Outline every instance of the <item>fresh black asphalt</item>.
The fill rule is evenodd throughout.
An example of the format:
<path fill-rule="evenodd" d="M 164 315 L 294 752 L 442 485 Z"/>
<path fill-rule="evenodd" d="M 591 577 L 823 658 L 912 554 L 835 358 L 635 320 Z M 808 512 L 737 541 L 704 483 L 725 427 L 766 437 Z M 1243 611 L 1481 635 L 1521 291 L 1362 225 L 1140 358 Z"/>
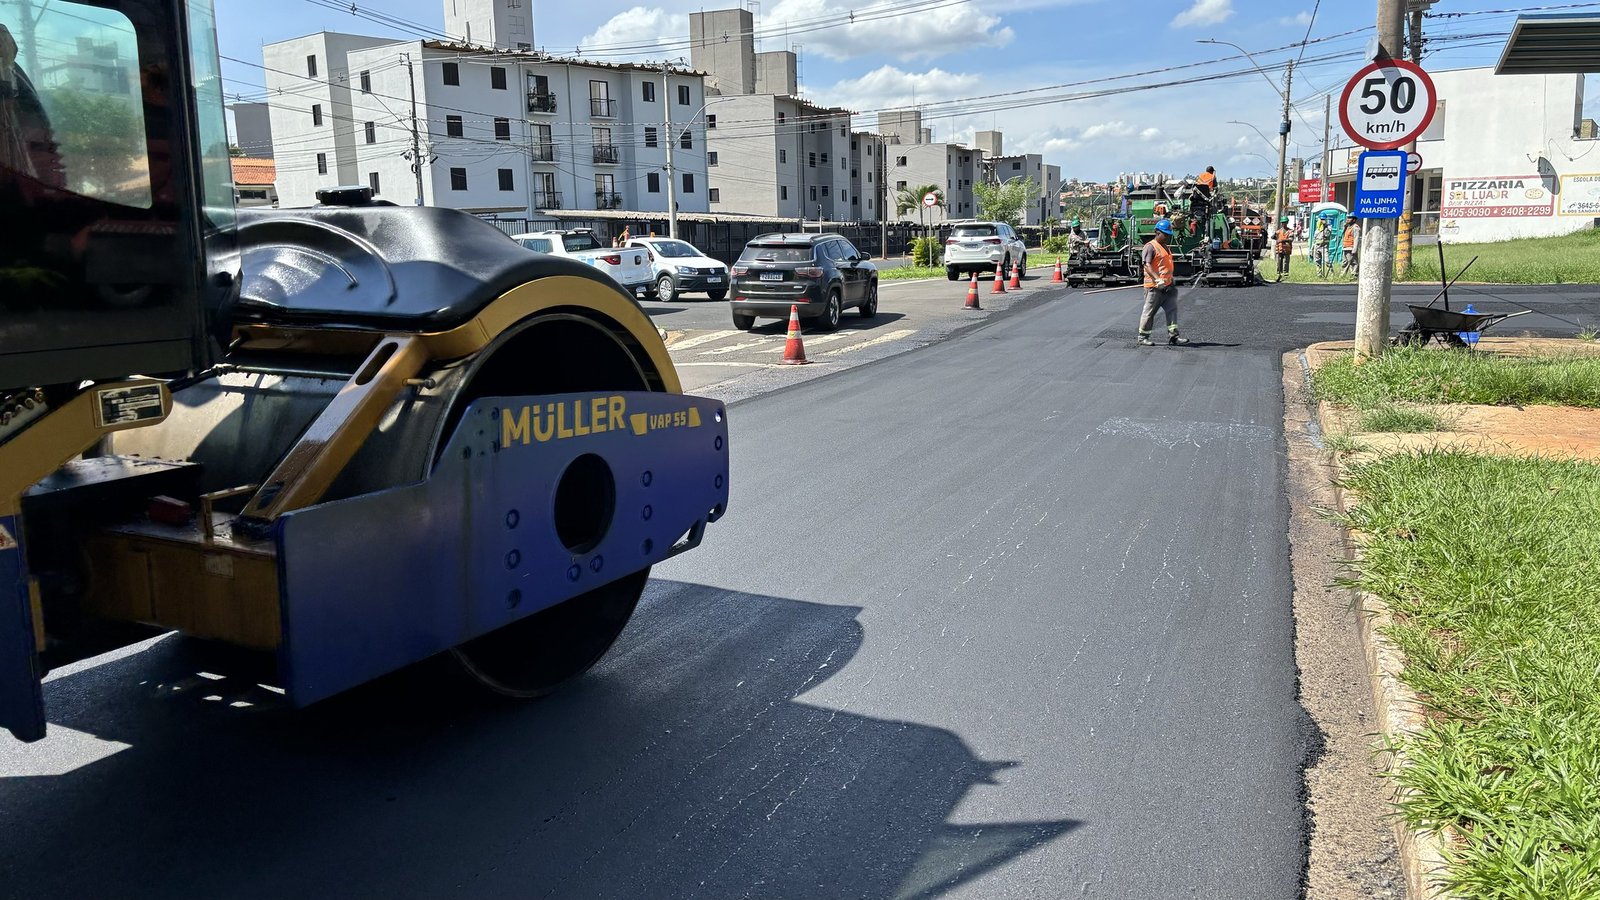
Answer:
<path fill-rule="evenodd" d="M 505 897 L 1295 897 L 1306 854 L 1300 770 L 1317 741 L 1297 703 L 1287 550 L 1279 354 L 1295 345 L 1349 336 L 1354 304 L 1348 288 L 1187 291 L 1182 310 L 1194 347 L 1137 349 L 1130 339 L 1138 292 L 1048 292 L 950 340 L 731 406 L 733 503 L 699 550 L 660 567 L 633 622 L 605 662 L 568 690 L 536 704 L 500 704 L 444 687 L 425 666 L 296 713 L 199 642 L 170 639 L 56 674 L 47 687 L 54 734 L 41 745 L 0 745 L 0 897 L 330 896 Z M 1599 318 L 1592 289 L 1498 291 L 1488 302 L 1537 308 L 1519 326 L 1564 336 Z"/>

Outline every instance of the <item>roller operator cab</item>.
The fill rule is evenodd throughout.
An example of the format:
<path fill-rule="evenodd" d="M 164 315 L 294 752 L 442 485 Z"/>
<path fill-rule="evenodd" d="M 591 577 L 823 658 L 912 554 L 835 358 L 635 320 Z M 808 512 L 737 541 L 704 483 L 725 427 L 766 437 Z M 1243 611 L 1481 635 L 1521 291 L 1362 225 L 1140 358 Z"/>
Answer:
<path fill-rule="evenodd" d="M 658 333 L 634 299 L 603 274 L 578 262 L 528 253 L 488 224 L 453 210 L 376 205 L 364 190 L 329 192 L 317 208 L 234 212 L 210 0 L 0 0 L 0 724 L 25 741 L 44 735 L 41 678 L 50 668 L 170 630 L 270 654 L 287 699 L 302 706 L 429 656 L 443 655 L 487 688 L 517 697 L 543 694 L 597 662 L 628 621 L 652 565 L 694 546 L 726 508 L 729 487 L 726 415 L 720 402 L 684 396 Z"/>

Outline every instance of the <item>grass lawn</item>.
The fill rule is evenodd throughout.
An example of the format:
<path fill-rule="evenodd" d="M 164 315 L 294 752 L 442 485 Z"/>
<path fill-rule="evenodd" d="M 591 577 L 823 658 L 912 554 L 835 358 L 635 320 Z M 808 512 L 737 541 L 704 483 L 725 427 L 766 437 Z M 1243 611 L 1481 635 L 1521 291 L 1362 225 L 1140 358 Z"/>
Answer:
<path fill-rule="evenodd" d="M 932 267 L 907 265 L 898 267 L 879 270 L 879 281 L 886 281 L 946 277 L 946 271 L 942 266 Z"/>
<path fill-rule="evenodd" d="M 1550 900 L 1600 897 L 1600 563 L 1600 467 L 1589 463 L 1437 452 L 1387 457 L 1350 468 L 1345 482 L 1361 498 L 1346 523 L 1365 536 L 1362 557 L 1352 563 L 1351 583 L 1387 601 L 1396 618 L 1388 634 L 1407 654 L 1404 679 L 1430 707 L 1425 731 L 1406 745 L 1409 763 L 1396 777 L 1411 790 L 1400 812 L 1411 826 L 1450 830 L 1448 881 L 1459 896 L 1481 900 Z"/>
<path fill-rule="evenodd" d="M 1454 277 L 1475 255 L 1479 258 L 1462 277 L 1462 281 L 1513 284 L 1583 284 L 1600 283 L 1600 230 L 1588 229 L 1565 236 L 1518 239 L 1492 243 L 1445 243 L 1446 267 L 1449 277 Z M 1353 283 L 1355 277 L 1343 275 L 1339 267 L 1327 278 L 1319 278 L 1314 265 L 1304 258 L 1304 244 L 1297 244 L 1287 281 L 1293 283 Z M 1434 246 L 1413 245 L 1413 266 L 1403 281 L 1409 282 L 1440 283 L 1438 253 Z M 1261 262 L 1263 274 L 1270 278 L 1275 271 L 1275 263 L 1270 256 Z"/>
<path fill-rule="evenodd" d="M 1317 370 L 1313 384 L 1318 397 L 1335 403 L 1368 409 L 1390 403 L 1554 404 L 1593 408 L 1600 407 L 1600 357 L 1507 357 L 1485 352 L 1465 352 L 1397 347 L 1358 366 L 1349 354 L 1330 361 Z"/>

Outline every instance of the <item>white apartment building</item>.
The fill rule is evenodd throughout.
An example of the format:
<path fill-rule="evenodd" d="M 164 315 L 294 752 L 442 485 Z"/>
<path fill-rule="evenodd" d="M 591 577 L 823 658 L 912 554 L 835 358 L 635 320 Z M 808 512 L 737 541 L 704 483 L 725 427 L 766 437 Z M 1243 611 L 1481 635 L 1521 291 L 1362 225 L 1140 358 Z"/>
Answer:
<path fill-rule="evenodd" d="M 402 41 L 323 32 L 264 47 L 279 195 L 283 206 L 311 205 L 317 189 L 339 184 L 366 184 L 384 201 L 441 206 L 482 214 L 535 218 L 548 209 L 618 209 L 652 212 L 667 211 L 667 141 L 673 141 L 672 183 L 679 212 L 709 211 L 704 76 L 689 70 L 556 58 L 518 48 L 531 45 L 531 10 L 506 0 L 445 0 L 446 32 L 488 36 L 490 46 L 429 40 Z M 414 97 L 420 166 L 416 168 L 411 113 Z"/>
<path fill-rule="evenodd" d="M 883 148 L 887 161 L 888 204 L 887 209 L 891 221 L 916 222 L 927 221 L 931 223 L 973 218 L 979 215 L 972 188 L 975 181 L 982 177 L 982 155 L 980 151 L 963 145 L 942 143 L 898 144 L 887 138 Z M 936 208 L 926 215 L 918 208 L 897 212 L 897 198 L 900 192 L 929 184 L 938 185 L 944 192 L 945 208 Z"/>

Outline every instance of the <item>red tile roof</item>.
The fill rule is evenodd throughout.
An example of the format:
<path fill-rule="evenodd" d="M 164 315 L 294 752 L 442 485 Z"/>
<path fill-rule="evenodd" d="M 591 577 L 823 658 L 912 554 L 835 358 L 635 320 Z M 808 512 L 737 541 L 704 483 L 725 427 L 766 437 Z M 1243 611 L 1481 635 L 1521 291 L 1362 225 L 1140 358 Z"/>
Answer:
<path fill-rule="evenodd" d="M 234 182 L 237 185 L 272 185 L 275 181 L 276 168 L 274 160 L 236 157 L 231 159 Z"/>

